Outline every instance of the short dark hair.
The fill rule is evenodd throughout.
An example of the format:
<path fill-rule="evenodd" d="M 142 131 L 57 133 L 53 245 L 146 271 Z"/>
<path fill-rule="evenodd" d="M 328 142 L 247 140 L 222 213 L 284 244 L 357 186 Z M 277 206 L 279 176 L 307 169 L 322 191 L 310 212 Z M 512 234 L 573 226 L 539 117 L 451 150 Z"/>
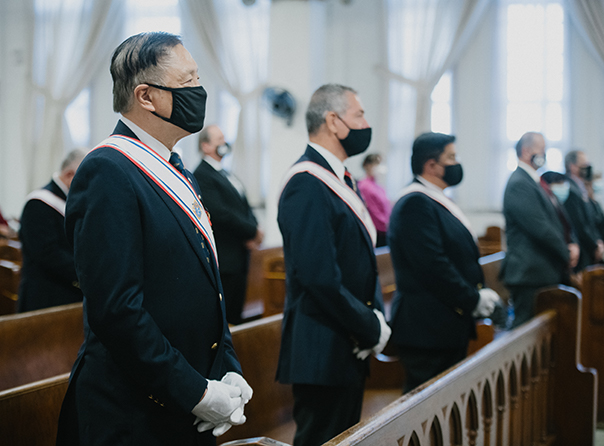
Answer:
<path fill-rule="evenodd" d="M 541 175 L 541 179 L 542 179 L 548 184 L 558 183 L 562 183 L 567 181 L 567 177 L 564 175 L 558 172 L 552 171 L 547 171 Z"/>
<path fill-rule="evenodd" d="M 378 164 L 382 161 L 381 155 L 377 154 L 370 154 L 365 157 L 365 158 L 362 164 L 363 169 L 364 168 L 369 165 Z"/>
<path fill-rule="evenodd" d="M 317 89 L 312 96 L 306 112 L 306 122 L 309 135 L 315 135 L 325 120 L 326 115 L 329 111 L 333 111 L 341 116 L 349 109 L 349 101 L 346 95 L 349 93 L 357 94 L 355 90 L 349 87 L 337 84 L 325 84 Z"/>
<path fill-rule="evenodd" d="M 117 47 L 112 56 L 110 70 L 113 81 L 113 108 L 115 112 L 122 113 L 128 112 L 132 107 L 134 89 L 139 85 L 146 82 L 161 84 L 165 67 L 164 63 L 170 49 L 182 43 L 181 37 L 163 32 L 150 32 L 135 35 L 128 38 Z"/>
<path fill-rule="evenodd" d="M 412 171 L 414 175 L 421 175 L 423 172 L 424 166 L 426 162 L 432 159 L 437 160 L 444 151 L 447 145 L 454 142 L 456 138 L 452 135 L 448 135 L 440 133 L 428 132 L 420 135 L 416 138 L 413 144 L 411 162 Z"/>

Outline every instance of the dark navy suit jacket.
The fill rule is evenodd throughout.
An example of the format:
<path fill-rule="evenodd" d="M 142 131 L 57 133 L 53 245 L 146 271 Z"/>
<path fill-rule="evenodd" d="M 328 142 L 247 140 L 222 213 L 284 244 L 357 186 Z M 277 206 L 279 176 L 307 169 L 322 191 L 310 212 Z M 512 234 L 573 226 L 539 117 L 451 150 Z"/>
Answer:
<path fill-rule="evenodd" d="M 483 284 L 483 272 L 478 262 L 479 252 L 472 234 L 448 209 L 421 192 L 414 192 L 402 197 L 394 206 L 389 225 L 388 238 L 393 266 L 396 278 L 397 293 L 393 302 L 391 323 L 392 331 L 391 342 L 400 346 L 431 349 L 462 348 L 475 336 L 475 324 L 472 314 L 479 300 L 478 288 Z"/>
<path fill-rule="evenodd" d="M 349 207 L 321 181 L 308 173 L 299 173 L 290 179 L 279 200 L 278 221 L 283 238 L 287 294 L 285 306 L 281 347 L 277 377 L 280 382 L 287 383 L 339 386 L 359 385 L 366 376 L 369 361 L 358 360 L 352 352 L 356 344 L 362 349 L 373 347 L 379 340 L 380 324 L 372 309 L 383 310 L 373 246 L 365 229 Z M 307 147 L 306 152 L 298 161 L 311 161 L 333 172 L 324 158 L 311 147 Z"/>
<path fill-rule="evenodd" d="M 90 153 L 81 164 L 71 186 L 66 213 L 66 230 L 68 238 L 74 245 L 76 269 L 84 295 L 85 340 L 72 371 L 71 380 L 61 413 L 58 444 L 125 444 L 172 445 L 215 444 L 212 435 L 198 433 L 193 425 L 194 417 L 190 412 L 204 394 L 208 379 L 220 379 L 228 371 L 240 371 L 225 316 L 222 288 L 213 256 L 201 244 L 202 240 L 191 221 L 161 189 L 121 153 L 111 148 L 99 148 Z M 120 120 L 114 133 L 137 138 Z"/>
<path fill-rule="evenodd" d="M 245 247 L 245 242 L 255 237 L 257 229 L 257 221 L 249 205 L 245 196 L 241 196 L 238 191 L 227 178 L 217 171 L 206 161 L 202 161 L 194 172 L 195 177 L 200 186 L 204 199 L 204 204 L 210 213 L 217 247 L 221 273 L 240 273 L 247 272 L 249 256 L 249 250 Z"/>
<path fill-rule="evenodd" d="M 32 199 L 27 202 L 21 215 L 19 236 L 22 244 L 23 262 L 19 292 L 18 307 L 20 312 L 28 311 L 82 301 L 82 293 L 79 287 L 74 264 L 73 251 L 65 236 L 64 223 L 65 219 L 63 215 L 43 201 L 36 199 Z M 44 188 L 63 200 L 67 199 L 64 191 L 52 180 Z"/>
<path fill-rule="evenodd" d="M 519 167 L 511 175 L 504 193 L 503 209 L 506 225 L 507 250 L 500 275 L 508 286 L 543 287 L 562 283 L 568 275 L 569 254 L 562 224 L 553 205 L 542 188 L 526 171 Z"/>

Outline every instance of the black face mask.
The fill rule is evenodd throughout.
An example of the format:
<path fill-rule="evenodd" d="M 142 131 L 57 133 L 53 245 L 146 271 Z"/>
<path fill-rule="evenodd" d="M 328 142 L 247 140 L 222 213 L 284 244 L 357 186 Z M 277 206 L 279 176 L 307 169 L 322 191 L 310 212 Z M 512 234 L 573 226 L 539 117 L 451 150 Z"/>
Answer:
<path fill-rule="evenodd" d="M 448 184 L 448 186 L 453 186 L 457 185 L 462 181 L 463 177 L 463 170 L 462 165 L 458 163 L 459 164 L 449 165 L 443 166 L 445 170 L 442 178 L 444 182 Z"/>
<path fill-rule="evenodd" d="M 531 157 L 531 161 L 532 165 L 538 169 L 544 166 L 546 161 L 545 156 L 536 154 Z"/>
<path fill-rule="evenodd" d="M 223 157 L 230 153 L 232 150 L 231 145 L 228 143 L 223 144 L 225 145 L 221 145 L 216 148 L 216 154 L 222 158 Z"/>
<path fill-rule="evenodd" d="M 177 88 L 173 88 L 147 83 L 147 85 L 163 90 L 172 92 L 172 109 L 171 116 L 167 118 L 152 111 L 152 113 L 167 122 L 169 122 L 190 133 L 195 133 L 200 131 L 203 127 L 207 94 L 203 86 Z"/>
<path fill-rule="evenodd" d="M 348 157 L 354 156 L 363 152 L 368 148 L 371 140 L 372 128 L 358 129 L 352 129 L 337 115 L 336 115 L 349 129 L 349 133 L 345 139 L 339 139 Z"/>
<path fill-rule="evenodd" d="M 588 165 L 589 166 L 581 167 L 580 170 L 579 174 L 581 178 L 587 181 L 591 181 L 593 177 L 592 166 Z"/>

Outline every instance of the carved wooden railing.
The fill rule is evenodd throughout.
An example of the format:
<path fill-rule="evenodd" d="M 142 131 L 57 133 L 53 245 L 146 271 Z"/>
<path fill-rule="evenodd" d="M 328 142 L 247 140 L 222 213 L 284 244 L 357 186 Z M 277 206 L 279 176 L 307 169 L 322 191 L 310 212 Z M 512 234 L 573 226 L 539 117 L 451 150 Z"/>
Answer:
<path fill-rule="evenodd" d="M 515 330 L 504 335 L 458 365 L 400 398 L 366 421 L 360 423 L 328 442 L 325 446 L 368 445 L 418 446 L 423 445 L 531 445 L 535 444 L 592 445 L 595 433 L 595 404 L 596 372 L 577 365 L 579 319 L 581 300 L 575 291 L 559 287 L 541 294 L 538 299 L 539 316 Z"/>

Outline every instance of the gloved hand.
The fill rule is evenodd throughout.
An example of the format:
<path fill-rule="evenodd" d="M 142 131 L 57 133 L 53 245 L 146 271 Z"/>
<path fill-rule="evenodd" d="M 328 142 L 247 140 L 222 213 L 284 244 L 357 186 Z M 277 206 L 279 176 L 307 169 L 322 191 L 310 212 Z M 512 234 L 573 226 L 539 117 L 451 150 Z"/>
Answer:
<path fill-rule="evenodd" d="M 249 385 L 245 379 L 239 374 L 234 372 L 227 372 L 221 380 L 221 382 L 237 387 L 241 389 L 241 394 L 242 402 L 244 405 L 248 403 L 252 397 L 253 393 L 253 389 Z"/>
<path fill-rule="evenodd" d="M 208 380 L 207 391 L 199 403 L 193 408 L 192 413 L 197 416 L 199 420 L 195 422 L 198 431 L 202 432 L 213 427 L 217 430 L 220 425 L 231 422 L 231 418 L 235 418 L 233 424 L 237 424 L 243 416 L 243 407 L 240 388 L 215 380 Z M 242 409 L 236 414 L 237 409 Z M 227 428 L 222 433 L 226 432 Z"/>
<path fill-rule="evenodd" d="M 500 299 L 499 295 L 493 290 L 489 288 L 483 288 L 479 290 L 480 298 L 478 303 L 472 314 L 473 317 L 487 317 L 491 315 L 494 309 L 496 304 Z"/>
<path fill-rule="evenodd" d="M 243 414 L 243 407 L 239 407 L 233 412 L 229 418 L 229 421 L 221 423 L 216 426 L 212 423 L 207 421 L 203 421 L 198 417 L 194 423 L 197 427 L 198 432 L 203 432 L 213 428 L 212 434 L 217 437 L 227 432 L 233 425 L 237 425 L 242 424 L 246 421 L 246 417 Z"/>
<path fill-rule="evenodd" d="M 372 349 L 375 354 L 380 354 L 385 347 L 391 335 L 391 329 L 387 323 L 384 316 L 382 312 L 376 309 L 373 310 L 377 317 L 380 323 L 380 329 L 381 327 L 380 335 L 378 343 Z"/>
<path fill-rule="evenodd" d="M 364 360 L 373 352 L 378 355 L 383 350 L 387 343 L 390 337 L 391 333 L 391 329 L 386 322 L 383 313 L 376 309 L 373 309 L 374 312 L 380 323 L 380 336 L 377 344 L 373 348 L 369 349 L 361 350 L 356 346 L 353 350 L 353 354 L 355 354 L 358 359 Z"/>

